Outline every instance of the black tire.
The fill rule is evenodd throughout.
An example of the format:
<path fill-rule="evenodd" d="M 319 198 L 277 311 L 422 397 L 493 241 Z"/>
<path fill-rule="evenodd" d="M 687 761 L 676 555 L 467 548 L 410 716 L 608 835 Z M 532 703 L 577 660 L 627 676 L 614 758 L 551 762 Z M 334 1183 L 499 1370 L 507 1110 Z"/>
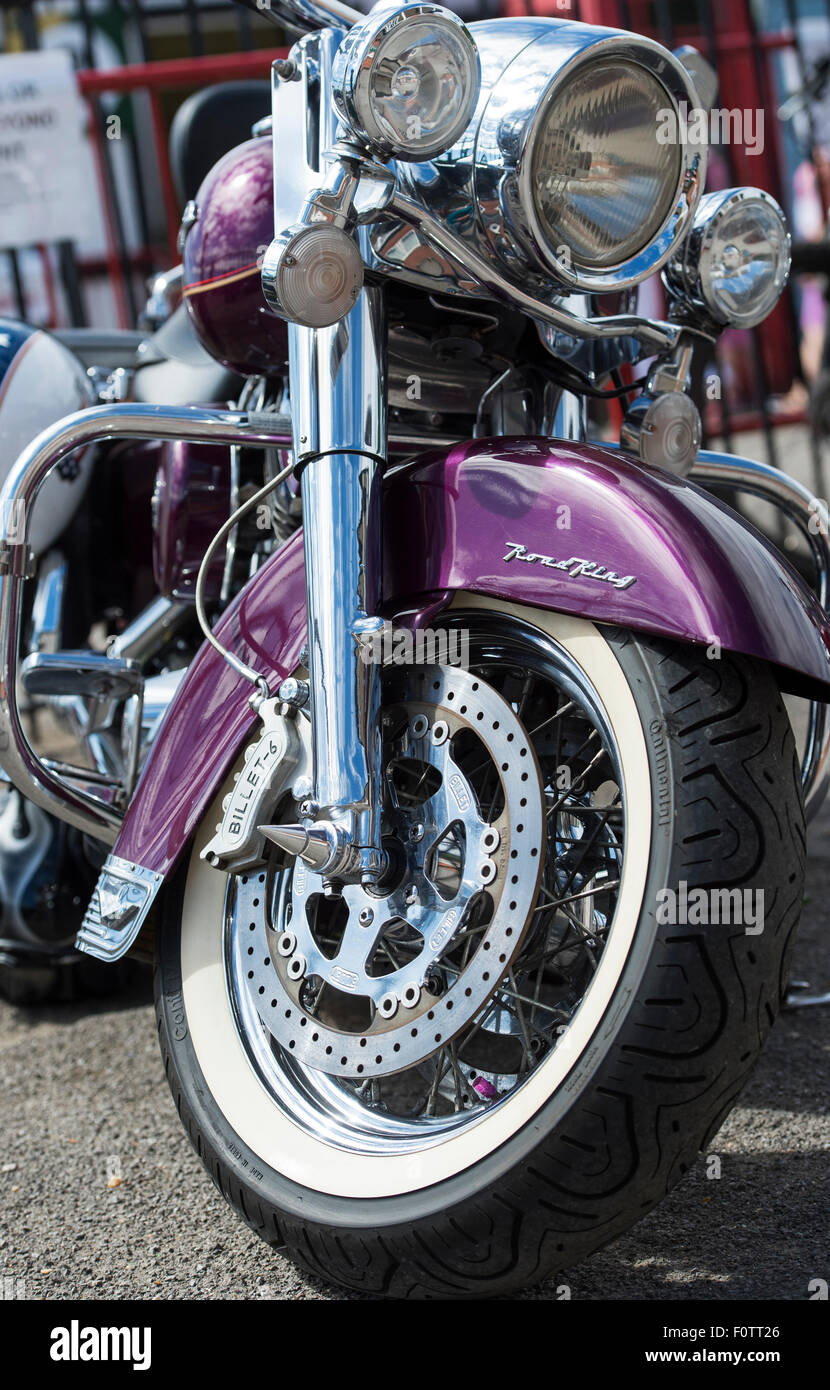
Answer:
<path fill-rule="evenodd" d="M 783 995 L 802 898 L 805 858 L 805 831 L 798 762 L 789 720 L 774 680 L 766 667 L 726 654 L 711 661 L 703 651 L 605 628 L 604 634 L 627 678 L 646 738 L 654 796 L 648 881 L 634 943 L 569 1105 L 554 1095 L 519 1132 L 481 1162 L 443 1182 L 401 1197 L 359 1199 L 317 1194 L 262 1163 L 220 1113 L 197 1061 L 183 1004 L 179 938 L 187 866 L 170 887 L 163 909 L 156 987 L 159 1038 L 168 1079 L 187 1134 L 218 1188 L 251 1228 L 314 1275 L 373 1296 L 438 1298 L 505 1295 L 575 1264 L 633 1225 L 679 1181 L 726 1118 L 751 1073 Z M 684 881 L 692 888 L 764 889 L 763 932 L 749 935 L 740 924 L 660 924 L 655 908 L 658 890 Z"/>

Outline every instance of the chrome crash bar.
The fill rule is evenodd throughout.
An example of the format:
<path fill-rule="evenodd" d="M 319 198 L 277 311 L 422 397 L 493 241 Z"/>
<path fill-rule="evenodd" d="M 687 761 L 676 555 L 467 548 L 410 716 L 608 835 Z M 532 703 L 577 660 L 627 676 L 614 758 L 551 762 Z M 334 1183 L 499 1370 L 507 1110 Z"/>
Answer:
<path fill-rule="evenodd" d="M 222 410 L 199 407 L 172 407 L 123 403 L 98 406 L 64 418 L 38 436 L 15 462 L 0 493 L 0 768 L 33 803 L 102 841 L 115 843 L 122 820 L 122 811 L 67 778 L 67 769 L 45 762 L 32 748 L 21 725 L 18 706 L 19 659 L 22 586 L 32 567 L 28 544 L 29 520 L 37 492 L 52 468 L 77 449 L 120 438 L 161 439 L 234 446 L 293 447 L 292 418 L 271 412 Z M 390 453 L 412 453 L 426 442 L 402 432 L 389 439 Z M 141 659 L 146 643 L 125 646 L 124 635 L 109 648 L 111 656 Z M 162 626 L 171 620 L 170 604 L 150 613 Z M 95 773 L 84 779 L 93 785 Z"/>
<path fill-rule="evenodd" d="M 123 818 L 118 809 L 69 781 L 40 758 L 30 744 L 20 721 L 17 697 L 23 583 L 31 571 L 31 554 L 28 544 L 29 522 L 37 492 L 52 468 L 77 449 L 118 438 L 161 439 L 232 445 L 291 447 L 291 420 L 273 413 L 124 404 L 88 408 L 58 422 L 36 438 L 15 462 L 0 494 L 0 761 L 15 785 L 34 803 L 96 838 L 114 844 Z"/>

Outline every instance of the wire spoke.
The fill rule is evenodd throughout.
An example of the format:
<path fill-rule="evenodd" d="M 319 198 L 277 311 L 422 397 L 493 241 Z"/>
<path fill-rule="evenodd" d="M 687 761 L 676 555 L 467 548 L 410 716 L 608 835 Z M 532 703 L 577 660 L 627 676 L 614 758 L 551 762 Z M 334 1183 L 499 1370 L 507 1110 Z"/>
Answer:
<path fill-rule="evenodd" d="M 601 832 L 607 823 L 607 817 L 600 817 L 595 828 L 591 831 L 589 836 L 577 841 L 582 851 L 575 865 L 571 866 L 569 876 L 562 888 L 566 891 L 571 887 L 575 878 L 588 854 L 595 844 Z M 612 846 L 605 846 L 606 853 L 611 850 Z"/>
<path fill-rule="evenodd" d="M 533 729 L 527 731 L 528 737 L 532 740 L 543 730 L 556 720 L 559 720 L 572 709 L 576 708 L 574 700 L 569 700 L 540 724 Z"/>
<path fill-rule="evenodd" d="M 594 887 L 590 887 L 578 893 L 564 897 L 552 899 L 552 901 L 534 909 L 534 914 L 543 911 L 553 911 L 564 906 L 569 903 L 579 901 L 594 896 L 599 893 L 612 890 L 620 886 L 620 879 L 602 883 Z"/>
<path fill-rule="evenodd" d="M 532 1068 L 533 1058 L 527 1023 L 522 1005 L 523 997 L 518 994 L 513 970 L 511 967 L 508 976 L 513 992 L 513 997 L 518 1001 L 517 1016 L 522 1033 L 525 1059 L 528 1070 Z"/>
<path fill-rule="evenodd" d="M 579 697 L 572 697 L 554 676 L 490 653 L 471 668 L 513 708 L 541 770 L 545 820 L 543 877 L 519 945 L 501 968 L 504 972 L 490 997 L 483 999 L 470 1019 L 431 1056 L 409 1063 L 399 1074 L 344 1083 L 359 1102 L 413 1122 L 440 1125 L 463 1111 L 475 1116 L 497 1097 L 484 1084 L 479 1095 L 469 1088 L 474 1067 L 504 1095 L 524 1080 L 572 1022 L 603 952 L 622 878 L 626 817 L 615 753 Z M 501 881 L 476 897 L 441 956 L 423 959 L 439 982 L 428 986 L 438 997 L 461 986 L 501 904 Z M 470 744 L 461 761 L 465 778 L 470 779 L 482 818 L 491 824 L 503 794 L 509 805 L 509 783 L 492 757 L 480 760 L 487 738 Z M 411 809 L 426 787 L 430 768 L 424 767 L 389 784 L 396 804 Z M 399 972 L 410 961 L 409 945 L 384 936 L 376 946 L 381 971 Z M 572 782 L 566 789 L 561 786 L 563 763 L 571 770 Z M 478 909 L 490 896 L 490 916 Z M 326 937 L 333 934 L 329 920 L 322 919 Z M 312 1003 L 318 1011 L 326 986 Z M 488 1058 L 508 1072 L 488 1068 Z M 602 805 L 587 804 L 601 796 Z"/>
<path fill-rule="evenodd" d="M 550 1030 L 546 1031 L 531 1021 L 527 1023 L 528 1030 L 546 1044 L 551 1043 Z M 502 1002 L 501 1006 L 510 1016 L 518 1021 L 518 1017 L 517 1012 L 514 1006 L 506 1002 Z M 569 1022 L 571 1017 L 564 1011 L 557 1010 L 558 1015 Z"/>
<path fill-rule="evenodd" d="M 584 783 L 585 779 L 598 762 L 607 756 L 606 748 L 601 748 L 594 756 L 568 789 L 564 796 L 560 798 L 545 812 L 548 819 L 566 803 L 569 796 L 573 795 L 577 787 Z"/>
<path fill-rule="evenodd" d="M 521 994 L 516 989 L 512 990 L 503 986 L 499 991 L 499 997 L 504 996 L 515 999 L 521 1003 L 525 1003 L 546 1012 L 563 1016 L 563 1010 L 559 1007 L 540 1002 Z"/>
<path fill-rule="evenodd" d="M 435 1060 L 435 1074 L 423 1114 L 430 1115 L 434 1114 L 433 1107 L 436 1101 L 440 1084 L 449 1067 L 447 1066 L 442 1066 L 442 1061 L 447 1048 L 442 1046 Z"/>
<path fill-rule="evenodd" d="M 453 1073 L 455 1088 L 455 1103 L 454 1107 L 456 1111 L 460 1111 L 463 1107 L 465 1084 L 461 1074 L 458 1062 L 456 1042 L 453 1040 L 450 1046 L 450 1061 Z"/>

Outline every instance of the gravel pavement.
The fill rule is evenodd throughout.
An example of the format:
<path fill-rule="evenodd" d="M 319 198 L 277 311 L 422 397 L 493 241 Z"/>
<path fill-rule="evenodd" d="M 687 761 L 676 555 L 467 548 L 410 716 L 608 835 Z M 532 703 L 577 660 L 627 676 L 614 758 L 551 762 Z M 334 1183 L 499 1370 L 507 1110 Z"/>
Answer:
<path fill-rule="evenodd" d="M 342 1299 L 350 1296 L 307 1277 L 253 1236 L 219 1197 L 184 1136 L 163 1076 L 147 976 L 117 1000 L 34 1008 L 16 1007 L 0 1001 L 0 1275 L 0 1289 L 32 1299 Z M 522 1298 L 625 1299 L 807 1299 L 811 1280 L 830 1280 L 830 1163 L 830 1007 L 783 1013 L 741 1103 L 714 1139 L 709 1153 L 664 1203 L 612 1246 Z M 826 904 L 830 880 L 830 814 L 827 808 L 811 831 L 807 900 L 796 957 L 795 975 L 826 991 L 830 986 L 830 929 Z"/>

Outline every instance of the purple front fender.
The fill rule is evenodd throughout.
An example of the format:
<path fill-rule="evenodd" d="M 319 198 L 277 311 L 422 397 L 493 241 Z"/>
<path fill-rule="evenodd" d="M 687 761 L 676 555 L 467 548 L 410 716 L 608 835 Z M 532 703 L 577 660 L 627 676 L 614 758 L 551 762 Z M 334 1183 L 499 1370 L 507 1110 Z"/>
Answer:
<path fill-rule="evenodd" d="M 391 471 L 384 484 L 384 607 L 390 616 L 455 591 L 473 591 L 692 643 L 714 644 L 774 664 L 783 687 L 830 699 L 830 628 L 826 614 L 795 572 L 758 533 L 696 486 L 601 447 L 515 438 L 462 443 Z M 252 690 L 207 643 L 200 651 L 166 715 L 129 808 L 113 853 L 165 876 L 202 818 L 255 720 L 247 700 Z M 294 669 L 306 636 L 302 538 L 296 535 L 250 582 L 225 615 L 216 634 L 251 665 L 273 679 Z"/>

